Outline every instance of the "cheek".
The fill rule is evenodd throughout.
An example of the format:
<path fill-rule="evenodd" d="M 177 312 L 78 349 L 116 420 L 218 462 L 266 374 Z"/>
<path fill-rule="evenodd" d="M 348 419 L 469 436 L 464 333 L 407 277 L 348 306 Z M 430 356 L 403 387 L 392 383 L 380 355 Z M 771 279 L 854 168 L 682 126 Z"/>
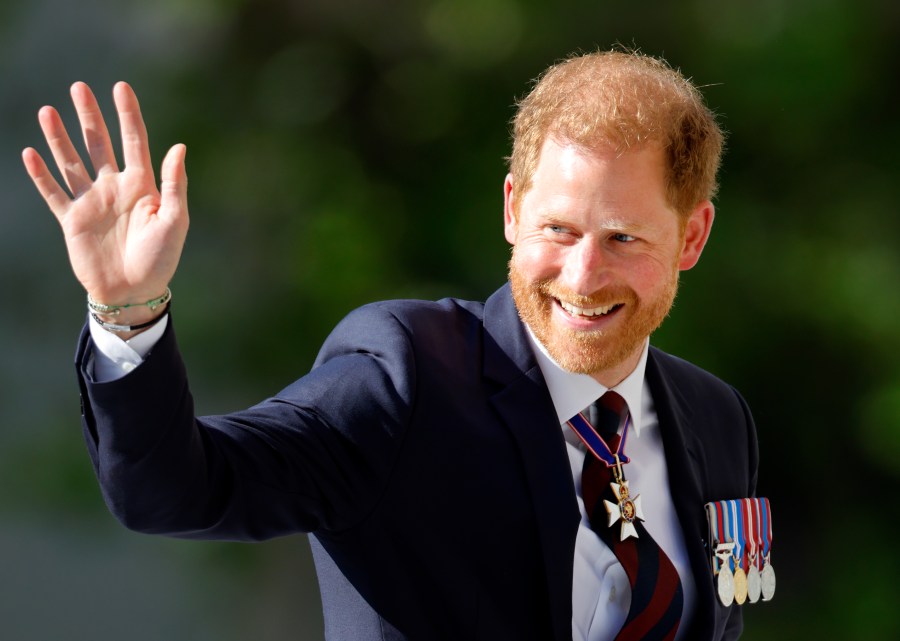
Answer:
<path fill-rule="evenodd" d="M 550 246 L 540 243 L 520 243 L 514 247 L 512 260 L 516 269 L 530 280 L 541 280 L 558 277 L 563 259 L 559 251 Z"/>
<path fill-rule="evenodd" d="M 675 264 L 670 265 L 656 260 L 647 260 L 636 263 L 627 274 L 629 285 L 642 297 L 651 296 L 669 287 L 673 279 L 677 277 L 677 268 Z"/>

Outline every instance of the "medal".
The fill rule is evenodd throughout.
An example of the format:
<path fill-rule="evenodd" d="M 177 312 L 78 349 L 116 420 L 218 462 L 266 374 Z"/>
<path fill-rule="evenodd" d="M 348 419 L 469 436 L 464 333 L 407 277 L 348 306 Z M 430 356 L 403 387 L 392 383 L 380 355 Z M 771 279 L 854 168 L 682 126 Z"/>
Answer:
<path fill-rule="evenodd" d="M 773 598 L 776 586 L 776 581 L 774 569 L 767 559 L 760 575 L 762 599 L 764 601 L 769 601 Z"/>
<path fill-rule="evenodd" d="M 706 504 L 707 516 L 709 524 L 712 549 L 711 563 L 716 590 L 719 598 L 724 606 L 730 606 L 734 598 L 734 585 L 733 576 L 730 566 L 734 544 L 725 540 L 725 531 L 722 506 L 718 503 L 712 502 Z"/>
<path fill-rule="evenodd" d="M 639 537 L 634 525 L 634 520 L 644 521 L 639 494 L 631 500 L 628 487 L 628 482 L 621 478 L 621 470 L 614 469 L 617 480 L 622 479 L 620 483 L 611 483 L 611 487 L 616 498 L 617 504 L 604 500 L 604 505 L 607 511 L 609 520 L 608 526 L 612 527 L 620 518 L 622 521 L 619 541 L 623 541 L 630 536 Z"/>
<path fill-rule="evenodd" d="M 644 520 L 641 506 L 640 495 L 632 496 L 621 466 L 630 461 L 624 451 L 631 419 L 630 415 L 626 418 L 622 435 L 615 452 L 613 452 L 606 442 L 584 416 L 580 413 L 568 421 L 568 425 L 572 428 L 593 455 L 612 469 L 614 480 L 610 484 L 616 503 L 603 499 L 608 516 L 608 528 L 621 520 L 620 533 L 620 542 L 632 536 L 638 538 L 635 522 Z"/>
<path fill-rule="evenodd" d="M 756 603 L 759 601 L 761 593 L 761 577 L 757 566 L 755 565 L 756 561 L 755 556 L 747 574 L 747 583 L 748 599 L 750 603 Z"/>
<path fill-rule="evenodd" d="M 717 548 L 717 555 L 721 555 L 723 561 L 720 567 L 719 582 L 718 588 L 720 600 L 729 607 L 735 598 L 735 591 L 734 558 L 735 542 L 730 501 L 720 501 L 717 506 L 719 518 L 722 524 L 720 530 L 723 536 L 722 543 Z"/>
<path fill-rule="evenodd" d="M 749 547 L 747 581 L 748 599 L 750 603 L 758 603 L 761 593 L 761 580 L 758 565 L 759 536 L 758 531 L 755 506 L 756 502 L 750 499 L 744 499 L 741 506 L 744 511 L 745 527 L 745 538 Z"/>
<path fill-rule="evenodd" d="M 774 596 L 776 585 L 775 573 L 771 563 L 772 522 L 770 506 L 768 500 L 764 498 L 759 500 L 760 502 L 759 506 L 762 515 L 763 553 L 764 566 L 761 572 L 761 591 L 763 601 L 770 601 Z"/>
<path fill-rule="evenodd" d="M 743 568 L 744 549 L 743 522 L 743 510 L 738 508 L 738 501 L 734 500 L 728 502 L 727 506 L 730 512 L 732 537 L 735 545 L 733 550 L 734 572 L 733 576 L 734 588 L 734 596 L 735 602 L 739 605 L 743 605 L 747 598 L 748 594 L 748 589 L 747 576 Z"/>
<path fill-rule="evenodd" d="M 735 601 L 738 605 L 742 605 L 746 602 L 748 594 L 748 581 L 747 576 L 743 569 L 739 565 L 735 570 L 733 578 L 734 586 L 734 597 Z"/>
<path fill-rule="evenodd" d="M 733 543 L 724 543 L 718 545 L 716 549 L 716 556 L 721 560 L 716 580 L 718 596 L 723 605 L 727 607 L 731 605 L 734 599 L 735 586 L 732 572 L 730 568 L 730 564 L 732 556 Z"/>

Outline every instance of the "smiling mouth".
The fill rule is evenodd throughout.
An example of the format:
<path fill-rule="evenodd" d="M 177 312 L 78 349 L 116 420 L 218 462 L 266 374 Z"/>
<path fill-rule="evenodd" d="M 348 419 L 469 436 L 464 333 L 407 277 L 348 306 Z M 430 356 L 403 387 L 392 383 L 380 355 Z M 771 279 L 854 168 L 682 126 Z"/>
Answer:
<path fill-rule="evenodd" d="M 622 307 L 622 304 L 615 304 L 604 306 L 586 308 L 573 305 L 557 299 L 557 303 L 570 315 L 574 317 L 589 318 L 604 316 Z"/>

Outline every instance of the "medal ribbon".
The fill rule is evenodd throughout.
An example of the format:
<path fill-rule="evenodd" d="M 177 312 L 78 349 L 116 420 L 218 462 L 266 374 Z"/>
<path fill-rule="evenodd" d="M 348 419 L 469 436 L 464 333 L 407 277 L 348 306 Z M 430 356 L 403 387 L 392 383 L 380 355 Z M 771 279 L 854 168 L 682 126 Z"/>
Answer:
<path fill-rule="evenodd" d="M 725 522 L 724 511 L 721 503 L 718 502 L 714 504 L 714 509 L 716 513 L 717 533 L 717 537 L 718 543 L 728 543 L 727 538 Z M 723 557 L 718 557 L 718 554 L 717 557 L 721 563 L 723 561 Z M 730 568 L 730 563 L 728 563 L 728 564 Z"/>
<path fill-rule="evenodd" d="M 755 536 L 756 529 L 754 524 L 752 504 L 753 499 L 743 499 L 741 507 L 743 520 L 743 526 L 742 530 L 746 544 L 749 548 L 748 553 L 745 557 L 747 561 L 747 571 L 749 571 L 751 565 L 755 563 L 757 555 L 758 545 Z"/>
<path fill-rule="evenodd" d="M 733 536 L 734 528 L 732 522 L 732 514 L 727 501 L 721 501 L 719 507 L 724 524 L 725 543 L 736 543 Z M 733 558 L 731 555 L 728 559 L 728 567 L 733 571 L 734 567 L 733 562 Z"/>
<path fill-rule="evenodd" d="M 755 523 L 755 534 L 758 552 L 762 550 L 764 537 L 762 531 L 763 524 L 762 519 L 761 508 L 759 499 L 755 498 L 751 500 L 754 513 Z M 760 569 L 760 562 L 764 554 L 758 554 L 757 565 L 758 569 Z"/>
<path fill-rule="evenodd" d="M 744 534 L 743 509 L 738 509 L 739 505 L 739 500 L 731 500 L 730 504 L 733 521 L 733 528 L 735 547 L 733 551 L 735 566 L 736 571 L 738 567 L 743 568 L 744 550 L 745 543 Z"/>
<path fill-rule="evenodd" d="M 720 527 L 718 521 L 717 512 L 715 503 L 706 503 L 707 515 L 710 531 L 709 543 L 711 547 L 711 556 L 714 574 L 718 574 L 719 568 L 719 559 L 716 553 L 716 547 L 720 541 Z"/>
<path fill-rule="evenodd" d="M 628 429 L 632 422 L 630 414 L 626 420 L 622 435 L 616 452 L 614 454 L 605 441 L 585 417 L 580 413 L 567 422 L 592 453 L 609 467 L 616 467 L 619 463 L 624 464 L 629 463 L 630 459 L 625 455 L 624 451 L 628 433 Z"/>
<path fill-rule="evenodd" d="M 765 538 L 763 539 L 764 549 L 764 558 L 768 561 L 772 538 L 772 526 L 770 505 L 767 498 L 759 499 L 763 517 L 763 531 Z"/>

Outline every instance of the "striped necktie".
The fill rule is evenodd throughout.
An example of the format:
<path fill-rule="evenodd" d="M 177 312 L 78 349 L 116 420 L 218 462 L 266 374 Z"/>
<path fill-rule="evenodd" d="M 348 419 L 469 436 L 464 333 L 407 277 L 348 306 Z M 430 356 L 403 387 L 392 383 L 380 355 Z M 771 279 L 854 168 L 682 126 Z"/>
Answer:
<path fill-rule="evenodd" d="M 675 567 L 665 553 L 651 537 L 637 517 L 630 521 L 637 533 L 637 537 L 629 536 L 621 541 L 619 520 L 612 524 L 604 504 L 604 498 L 618 511 L 619 497 L 615 496 L 610 484 L 614 479 L 612 469 L 587 450 L 585 458 L 582 480 L 582 496 L 592 528 L 614 553 L 624 568 L 632 590 L 631 605 L 624 625 L 616 637 L 616 641 L 630 641 L 647 640 L 672 641 L 679 626 L 683 605 L 683 589 Z M 614 453 L 618 450 L 620 439 L 619 430 L 624 428 L 628 419 L 628 405 L 618 393 L 610 391 L 603 395 L 588 411 L 596 431 Z"/>

